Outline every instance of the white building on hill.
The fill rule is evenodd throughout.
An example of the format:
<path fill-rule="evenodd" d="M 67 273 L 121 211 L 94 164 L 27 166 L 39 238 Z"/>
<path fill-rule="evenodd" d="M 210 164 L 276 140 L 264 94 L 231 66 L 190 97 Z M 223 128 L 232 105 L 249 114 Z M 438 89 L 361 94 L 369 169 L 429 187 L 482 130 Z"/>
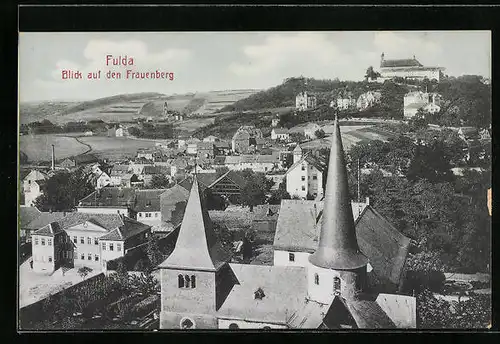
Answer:
<path fill-rule="evenodd" d="M 316 96 L 309 94 L 305 91 L 303 91 L 296 96 L 296 109 L 300 111 L 303 111 L 309 109 L 315 108 L 317 105 L 317 100 Z"/>

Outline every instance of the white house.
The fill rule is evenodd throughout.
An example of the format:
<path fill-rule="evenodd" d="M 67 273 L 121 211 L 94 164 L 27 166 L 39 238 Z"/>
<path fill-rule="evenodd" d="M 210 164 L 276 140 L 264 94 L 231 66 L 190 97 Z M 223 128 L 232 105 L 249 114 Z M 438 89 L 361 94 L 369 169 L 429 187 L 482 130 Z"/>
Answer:
<path fill-rule="evenodd" d="M 305 199 L 309 197 L 320 198 L 324 195 L 323 185 L 323 173 L 325 170 L 325 166 L 324 162 L 310 154 L 307 154 L 299 158 L 299 151 L 294 151 L 294 164 L 290 167 L 286 173 L 286 190 L 292 197 L 296 196 Z"/>
<path fill-rule="evenodd" d="M 273 140 L 288 141 L 290 138 L 290 134 L 287 128 L 273 128 L 271 132 L 271 139 Z"/>
<path fill-rule="evenodd" d="M 23 205 L 30 206 L 34 206 L 34 202 L 37 198 L 43 194 L 43 190 L 42 189 L 45 183 L 47 176 L 43 173 L 37 170 L 33 170 L 23 179 L 23 191 L 25 199 L 25 204 Z"/>
<path fill-rule="evenodd" d="M 358 98 L 356 104 L 358 110 L 364 110 L 380 102 L 381 98 L 381 94 L 380 92 L 372 91 L 368 91 L 368 92 L 361 94 Z"/>
<path fill-rule="evenodd" d="M 412 118 L 417 113 L 419 109 L 431 113 L 435 113 L 440 111 L 440 95 L 435 93 L 430 93 L 419 91 L 413 91 L 405 94 L 404 99 L 404 118 Z"/>
<path fill-rule="evenodd" d="M 99 189 L 100 189 L 111 184 L 111 178 L 107 173 L 103 172 L 97 177 L 96 182 L 96 188 Z"/>

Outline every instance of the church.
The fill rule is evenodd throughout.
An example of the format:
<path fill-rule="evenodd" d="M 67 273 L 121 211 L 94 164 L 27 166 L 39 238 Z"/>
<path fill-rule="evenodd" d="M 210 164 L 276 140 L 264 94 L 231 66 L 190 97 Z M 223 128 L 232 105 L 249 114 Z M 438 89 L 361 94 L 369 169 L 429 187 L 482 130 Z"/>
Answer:
<path fill-rule="evenodd" d="M 315 251 L 307 256 L 307 261 L 299 266 L 287 265 L 275 265 L 271 266 L 230 263 L 231 256 L 217 239 L 195 176 L 174 251 L 160 266 L 161 294 L 160 329 L 358 329 L 383 329 L 416 328 L 416 315 L 415 298 L 410 296 L 378 293 L 370 289 L 368 269 L 370 261 L 361 251 L 358 242 L 352 208 L 349 197 L 346 165 L 338 121 L 335 121 L 326 187 L 324 195 L 318 239 Z"/>

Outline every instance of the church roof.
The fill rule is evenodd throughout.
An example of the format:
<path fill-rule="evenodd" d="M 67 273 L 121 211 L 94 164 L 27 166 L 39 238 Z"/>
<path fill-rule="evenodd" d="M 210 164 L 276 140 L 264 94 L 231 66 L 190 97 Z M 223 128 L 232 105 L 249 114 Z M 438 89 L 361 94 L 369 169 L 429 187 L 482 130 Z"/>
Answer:
<path fill-rule="evenodd" d="M 232 289 L 224 302 L 218 311 L 217 316 L 221 318 L 237 319 L 253 321 L 285 324 L 287 320 L 295 310 L 303 301 L 307 294 L 307 275 L 304 267 L 254 265 L 242 264 L 229 264 L 238 282 Z M 255 298 L 254 293 L 259 288 L 263 289 L 264 297 L 261 299 Z"/>
<path fill-rule="evenodd" d="M 405 67 L 421 67 L 423 66 L 419 61 L 414 58 L 412 59 L 400 59 L 386 60 L 382 60 L 381 63 L 380 67 L 383 68 Z"/>
<path fill-rule="evenodd" d="M 335 125 L 336 129 L 333 135 L 329 161 L 328 174 L 324 200 L 324 209 L 321 229 L 319 237 L 318 249 L 309 257 L 309 261 L 314 265 L 325 268 L 338 269 L 353 269 L 358 268 L 367 264 L 368 260 L 361 252 L 358 245 L 355 226 L 349 196 L 347 172 L 345 164 L 345 160 L 338 120 L 336 120 Z"/>
<path fill-rule="evenodd" d="M 21 207 L 20 206 L 18 215 L 20 228 L 25 228 L 28 224 L 39 216 L 40 216 L 41 212 L 35 207 Z"/>
<path fill-rule="evenodd" d="M 354 319 L 358 328 L 365 329 L 393 329 L 397 327 L 395 325 L 389 317 L 381 308 L 376 301 L 360 299 L 356 299 L 354 300 L 346 300 L 345 303 L 346 306 L 351 315 Z"/>
<path fill-rule="evenodd" d="M 150 189 L 146 190 L 136 190 L 136 194 L 134 210 L 137 212 L 156 212 L 160 211 L 160 195 L 164 193 L 167 189 Z"/>
<path fill-rule="evenodd" d="M 216 271 L 226 263 L 230 258 L 230 254 L 226 252 L 218 240 L 214 231 L 205 205 L 200 195 L 200 191 L 197 179 L 195 175 L 193 182 L 175 247 L 172 253 L 160 266 L 162 268 L 193 269 L 209 271 Z"/>

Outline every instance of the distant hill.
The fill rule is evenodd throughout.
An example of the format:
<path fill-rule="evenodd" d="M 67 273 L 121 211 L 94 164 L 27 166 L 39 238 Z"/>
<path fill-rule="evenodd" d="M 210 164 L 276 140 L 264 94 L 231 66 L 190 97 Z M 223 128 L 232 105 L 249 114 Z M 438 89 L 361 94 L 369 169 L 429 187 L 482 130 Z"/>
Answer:
<path fill-rule="evenodd" d="M 339 92 L 347 87 L 356 97 L 367 90 L 380 88 L 381 84 L 372 84 L 365 82 L 341 81 L 337 79 L 331 80 L 327 79 L 321 80 L 311 78 L 293 77 L 285 80 L 281 85 L 256 93 L 234 103 L 223 107 L 219 110 L 220 112 L 233 111 L 238 111 L 257 110 L 269 108 L 277 108 L 295 106 L 295 98 L 297 94 L 304 90 L 316 94 L 318 98 L 318 105 L 329 103 L 332 98 L 336 97 Z"/>

